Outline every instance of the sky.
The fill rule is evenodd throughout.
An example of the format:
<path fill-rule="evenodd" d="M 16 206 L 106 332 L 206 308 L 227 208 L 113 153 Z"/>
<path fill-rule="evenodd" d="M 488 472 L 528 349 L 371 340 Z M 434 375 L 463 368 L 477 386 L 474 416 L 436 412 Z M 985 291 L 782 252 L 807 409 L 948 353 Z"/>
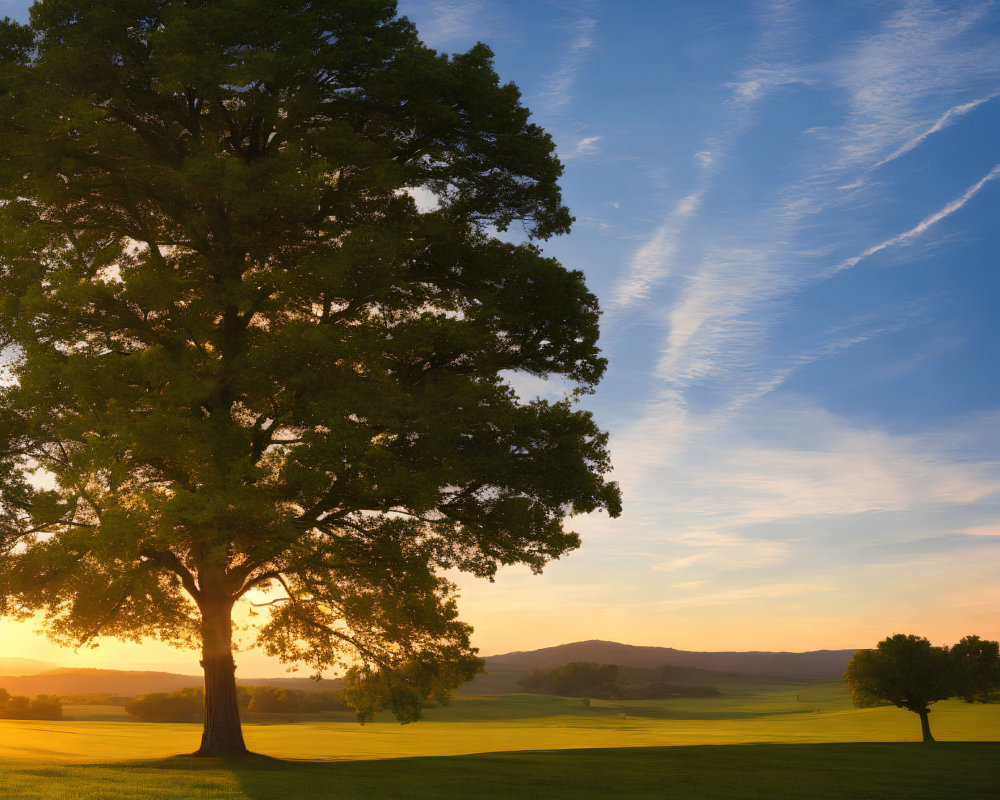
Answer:
<path fill-rule="evenodd" d="M 915 0 L 676 0 L 665 2 L 594 0 L 401 0 L 429 46 L 458 53 L 483 40 L 494 49 L 498 73 L 519 86 L 536 122 L 552 134 L 565 168 L 561 187 L 577 222 L 571 234 L 544 243 L 544 251 L 585 274 L 603 309 L 601 347 L 610 364 L 605 380 L 585 404 L 609 433 L 614 472 L 623 489 L 625 512 L 616 520 L 598 514 L 569 521 L 584 545 L 537 575 L 516 567 L 502 570 L 494 583 L 458 576 L 462 616 L 476 628 L 473 641 L 485 655 L 593 638 L 694 650 L 791 650 L 869 647 L 894 632 L 915 633 L 947 645 L 970 633 L 1000 639 L 1000 332 L 996 310 L 1000 296 L 1000 2 Z M 108 642 L 78 654 L 56 648 L 28 626 L 0 622 L 0 654 L 41 658 L 68 665 L 198 671 L 195 653 Z M 278 675 L 283 668 L 261 655 L 240 653 L 241 676 Z M 566 385 L 512 376 L 521 394 L 560 397 Z M 27 2 L 0 0 L 0 12 L 24 19 Z"/>

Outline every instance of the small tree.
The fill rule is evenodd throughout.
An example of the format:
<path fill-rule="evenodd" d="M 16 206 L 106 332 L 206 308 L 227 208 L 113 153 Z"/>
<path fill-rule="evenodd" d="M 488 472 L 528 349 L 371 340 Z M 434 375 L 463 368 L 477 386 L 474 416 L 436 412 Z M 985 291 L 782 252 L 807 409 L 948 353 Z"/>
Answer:
<path fill-rule="evenodd" d="M 26 696 L 11 696 L 8 701 L 6 711 L 7 716 L 14 719 L 27 719 L 29 716 L 30 698 Z"/>
<path fill-rule="evenodd" d="M 1000 690 L 1000 642 L 981 639 L 977 636 L 971 635 L 965 637 L 951 648 L 951 654 L 955 671 L 956 694 L 968 702 L 994 703 Z"/>
<path fill-rule="evenodd" d="M 201 719 L 204 711 L 203 702 L 203 693 L 201 689 L 188 688 L 168 693 L 151 693 L 135 697 L 125 703 L 124 710 L 129 714 L 143 721 L 152 722 L 191 722 Z"/>
<path fill-rule="evenodd" d="M 62 719 L 63 715 L 62 703 L 57 698 L 42 694 L 32 698 L 29 704 L 29 713 L 32 719 L 47 720 L 51 720 Z"/>
<path fill-rule="evenodd" d="M 427 696 L 442 698 L 481 669 L 445 569 L 491 577 L 501 565 L 523 563 L 536 570 L 579 544 L 563 523 L 570 514 L 621 510 L 602 431 L 576 404 L 606 368 L 597 348 L 599 310 L 580 273 L 566 270 L 529 241 L 516 245 L 496 235 L 517 223 L 531 240 L 567 231 L 572 218 L 561 202 L 553 141 L 530 120 L 514 85 L 500 83 L 484 44 L 451 58 L 428 49 L 392 1 L 322 2 L 300 0 L 46 0 L 32 7 L 30 25 L 0 23 L 0 348 L 11 361 L 0 387 L 0 610 L 17 618 L 41 611 L 52 634 L 75 646 L 105 635 L 137 640 L 148 635 L 200 651 L 205 678 L 205 722 L 200 754 L 243 753 L 232 639 L 233 605 L 252 592 L 275 592 L 258 644 L 286 661 L 350 669 L 349 699 L 363 717 L 389 708 L 403 721 L 416 719 Z M 516 373 L 562 376 L 575 388 L 560 402 L 520 398 L 509 380 Z M 412 196 L 435 197 L 436 209 L 418 208 Z"/>
<path fill-rule="evenodd" d="M 610 664 L 602 665 L 586 662 L 573 662 L 563 666 L 556 671 L 552 680 L 552 690 L 554 694 L 575 697 L 588 696 L 606 698 L 613 696 L 619 669 L 617 665 Z"/>
<path fill-rule="evenodd" d="M 299 711 L 299 695 L 287 689 L 268 686 L 264 686 L 253 689 L 247 711 L 258 713 L 270 713 L 293 712 Z"/>
<path fill-rule="evenodd" d="M 845 675 L 853 702 L 856 707 L 868 707 L 889 703 L 916 713 L 920 718 L 923 742 L 934 741 L 929 726 L 930 704 L 955 695 L 955 687 L 953 663 L 947 648 L 933 647 L 926 638 L 910 635 L 896 634 L 878 643 L 876 650 L 862 650 L 855 653 L 849 662 Z"/>
<path fill-rule="evenodd" d="M 4 689 L 0 688 L 0 718 L 20 719 L 53 720 L 62 718 L 62 704 L 58 698 L 45 695 L 39 695 L 33 698 L 21 696 L 12 696 Z"/>

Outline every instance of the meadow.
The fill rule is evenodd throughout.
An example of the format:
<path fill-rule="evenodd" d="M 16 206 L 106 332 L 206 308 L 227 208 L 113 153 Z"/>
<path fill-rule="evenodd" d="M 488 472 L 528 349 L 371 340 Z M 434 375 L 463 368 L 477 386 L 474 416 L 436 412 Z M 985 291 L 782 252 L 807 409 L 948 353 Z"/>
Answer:
<path fill-rule="evenodd" d="M 347 715 L 332 714 L 293 722 L 281 717 L 269 722 L 250 720 L 243 726 L 248 746 L 259 755 L 227 762 L 177 756 L 196 748 L 201 730 L 197 724 L 139 723 L 110 707 L 66 707 L 72 719 L 59 722 L 0 721 L 0 796 L 14 798 L 163 798 L 380 797 L 895 797 L 995 797 L 1000 768 L 1000 707 L 949 701 L 937 704 L 930 718 L 938 744 L 920 744 L 917 716 L 895 708 L 852 709 L 840 681 L 728 686 L 721 697 L 618 702 L 523 694 L 458 698 L 451 706 L 427 709 L 425 720 L 405 727 L 383 718 L 361 727 Z"/>

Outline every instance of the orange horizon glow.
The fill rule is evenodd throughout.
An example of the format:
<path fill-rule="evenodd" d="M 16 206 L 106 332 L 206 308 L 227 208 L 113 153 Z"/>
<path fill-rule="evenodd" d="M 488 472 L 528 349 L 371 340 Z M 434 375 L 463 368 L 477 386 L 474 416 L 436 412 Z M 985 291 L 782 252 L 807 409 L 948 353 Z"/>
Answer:
<path fill-rule="evenodd" d="M 469 580 L 462 586 L 461 616 L 475 627 L 473 643 L 484 657 L 515 651 L 526 651 L 591 639 L 692 651 L 779 651 L 796 652 L 866 648 L 893 633 L 912 633 L 927 637 L 934 645 L 949 645 L 970 634 L 1000 640 L 1000 625 L 993 611 L 995 600 L 990 594 L 955 614 L 966 587 L 960 583 L 935 587 L 935 596 L 919 603 L 915 594 L 895 589 L 899 601 L 914 603 L 909 609 L 890 606 L 867 608 L 844 605 L 841 592 L 831 588 L 809 592 L 800 587 L 774 588 L 743 600 L 733 596 L 701 595 L 706 605 L 683 606 L 678 597 L 690 589 L 663 591 L 664 602 L 678 607 L 662 613 L 656 604 L 600 604 L 600 591 L 592 590 L 598 602 L 582 600 L 588 592 L 547 581 L 551 570 L 540 576 L 509 569 L 493 583 Z M 150 639 L 139 645 L 106 639 L 78 651 L 52 643 L 33 622 L 0 621 L 0 656 L 36 659 L 62 667 L 161 671 L 201 675 L 197 650 L 180 650 Z M 290 673 L 289 667 L 253 648 L 236 652 L 237 675 L 244 678 L 309 677 L 307 666 Z M 236 637 L 247 648 L 253 639 L 248 631 Z M 571 571 L 572 558 L 559 571 Z M 240 615 L 238 625 L 247 621 Z"/>

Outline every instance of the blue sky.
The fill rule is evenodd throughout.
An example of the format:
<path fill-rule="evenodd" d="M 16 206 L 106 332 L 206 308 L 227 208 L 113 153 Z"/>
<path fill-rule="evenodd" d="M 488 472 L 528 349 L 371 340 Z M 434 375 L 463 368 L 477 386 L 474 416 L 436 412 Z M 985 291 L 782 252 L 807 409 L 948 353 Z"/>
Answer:
<path fill-rule="evenodd" d="M 499 75 L 518 84 L 536 120 L 554 136 L 566 168 L 562 186 L 577 221 L 571 235 L 545 243 L 546 252 L 585 272 L 604 309 L 602 345 L 611 367 L 597 394 L 585 401 L 610 433 L 615 475 L 626 495 L 624 516 L 574 519 L 585 546 L 539 575 L 508 569 L 493 584 L 461 578 L 463 612 L 485 654 L 594 637 L 696 650 L 868 647 L 892 632 L 920 633 L 943 645 L 971 632 L 1000 639 L 1000 328 L 997 324 L 1000 187 L 1000 3 L 881 0 L 611 2 L 606 0 L 401 0 L 400 5 L 432 47 L 457 52 L 483 40 L 494 48 Z M 522 392 L 561 395 L 563 385 L 514 377 Z M 6 12 L 22 17 L 25 3 L 7 1 Z"/>
<path fill-rule="evenodd" d="M 577 519 L 585 547 L 537 577 L 511 570 L 492 585 L 463 581 L 465 611 L 488 652 L 593 637 L 697 649 L 864 647 L 895 631 L 916 632 L 946 644 L 970 632 L 1000 637 L 1000 433 L 1000 378 L 997 373 L 1000 228 L 1000 5 L 987 2 L 455 2 L 408 0 L 400 4 L 433 47 L 459 51 L 482 39 L 495 49 L 499 73 L 518 84 L 537 121 L 553 134 L 567 168 L 562 185 L 577 220 L 573 233 L 545 247 L 567 265 L 584 270 L 605 311 L 602 345 L 612 367 L 590 405 L 607 429 L 627 511 L 620 520 Z M 525 391 L 560 392 L 563 387 L 524 382 Z"/>

